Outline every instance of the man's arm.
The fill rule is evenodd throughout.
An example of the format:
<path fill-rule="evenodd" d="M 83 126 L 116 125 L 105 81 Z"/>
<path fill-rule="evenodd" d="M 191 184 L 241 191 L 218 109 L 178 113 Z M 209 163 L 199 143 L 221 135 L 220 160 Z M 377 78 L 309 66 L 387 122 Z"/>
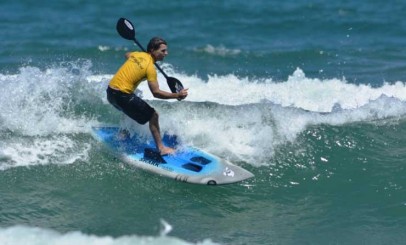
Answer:
<path fill-rule="evenodd" d="M 188 94 L 188 89 L 184 89 L 182 90 L 178 93 L 172 93 L 161 90 L 160 90 L 158 82 L 152 82 L 148 81 L 148 85 L 150 89 L 150 90 L 155 98 L 164 99 L 178 99 L 182 100 L 186 98 Z"/>

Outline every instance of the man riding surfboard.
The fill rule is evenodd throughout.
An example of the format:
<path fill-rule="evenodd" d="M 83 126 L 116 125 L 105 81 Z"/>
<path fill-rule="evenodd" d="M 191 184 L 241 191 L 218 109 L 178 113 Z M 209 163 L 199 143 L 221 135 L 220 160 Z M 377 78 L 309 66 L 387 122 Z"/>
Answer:
<path fill-rule="evenodd" d="M 149 127 L 159 152 L 163 155 L 174 153 L 175 149 L 165 146 L 162 142 L 159 124 L 159 116 L 155 109 L 153 108 L 143 100 L 134 94 L 135 90 L 141 82 L 147 80 L 149 88 L 155 98 L 164 99 L 175 99 L 182 100 L 186 98 L 188 94 L 188 89 L 183 89 L 177 93 L 172 93 L 161 90 L 157 79 L 157 73 L 154 64 L 157 61 L 162 61 L 168 54 L 168 49 L 166 41 L 158 37 L 153 37 L 148 44 L 146 52 L 130 52 L 126 53 L 127 60 L 119 69 L 110 82 L 107 89 L 107 100 L 116 108 L 140 124 L 144 124 L 149 121 Z"/>

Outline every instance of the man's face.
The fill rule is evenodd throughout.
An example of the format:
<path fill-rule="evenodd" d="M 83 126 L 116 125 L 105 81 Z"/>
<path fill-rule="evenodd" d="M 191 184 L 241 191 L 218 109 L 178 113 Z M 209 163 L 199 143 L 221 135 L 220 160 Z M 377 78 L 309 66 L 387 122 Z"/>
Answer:
<path fill-rule="evenodd" d="M 154 57 L 155 61 L 162 61 L 168 53 L 167 49 L 167 45 L 163 44 L 161 44 L 159 48 L 156 50 L 152 51 L 151 55 Z"/>

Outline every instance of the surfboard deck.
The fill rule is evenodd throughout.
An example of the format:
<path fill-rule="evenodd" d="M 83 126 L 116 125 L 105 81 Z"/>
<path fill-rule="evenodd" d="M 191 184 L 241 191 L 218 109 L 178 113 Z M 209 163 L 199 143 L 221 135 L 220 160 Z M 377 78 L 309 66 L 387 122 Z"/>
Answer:
<path fill-rule="evenodd" d="M 176 136 L 164 135 L 163 140 L 164 144 L 177 149 L 175 154 L 161 156 L 157 150 L 154 141 L 146 141 L 135 135 L 132 136 L 120 134 L 120 128 L 113 126 L 104 127 L 92 127 L 94 137 L 104 144 L 120 157 L 123 161 L 145 170 L 151 172 L 180 181 L 196 184 L 218 185 L 235 183 L 255 176 L 252 173 L 223 159 L 193 147 L 183 146 L 179 144 Z"/>

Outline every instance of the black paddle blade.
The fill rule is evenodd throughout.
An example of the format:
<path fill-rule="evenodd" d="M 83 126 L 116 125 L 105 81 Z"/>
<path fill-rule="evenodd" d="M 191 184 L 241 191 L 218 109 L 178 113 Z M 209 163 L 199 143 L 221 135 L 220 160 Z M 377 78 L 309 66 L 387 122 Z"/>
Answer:
<path fill-rule="evenodd" d="M 123 18 L 120 18 L 117 23 L 116 28 L 121 37 L 122 37 L 129 40 L 134 40 L 135 38 L 135 32 L 134 27 L 131 22 L 127 19 Z"/>
<path fill-rule="evenodd" d="M 167 82 L 169 87 L 172 92 L 172 93 L 176 93 L 180 92 L 184 88 L 181 82 L 177 79 L 173 77 L 167 77 Z"/>

